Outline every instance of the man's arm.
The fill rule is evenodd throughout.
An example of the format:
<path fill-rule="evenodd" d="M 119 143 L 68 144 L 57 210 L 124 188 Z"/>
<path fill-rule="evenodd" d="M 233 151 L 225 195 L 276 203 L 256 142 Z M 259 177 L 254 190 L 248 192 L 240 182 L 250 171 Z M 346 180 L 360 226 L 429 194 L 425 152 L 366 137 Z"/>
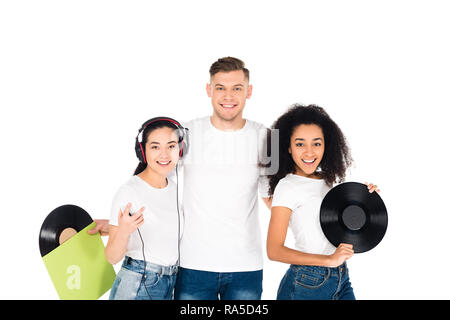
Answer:
<path fill-rule="evenodd" d="M 94 218 L 95 225 L 96 223 L 95 227 L 89 230 L 88 231 L 89 234 L 93 235 L 99 232 L 101 236 L 109 236 L 109 220 L 103 219 L 99 219 L 95 220 Z"/>

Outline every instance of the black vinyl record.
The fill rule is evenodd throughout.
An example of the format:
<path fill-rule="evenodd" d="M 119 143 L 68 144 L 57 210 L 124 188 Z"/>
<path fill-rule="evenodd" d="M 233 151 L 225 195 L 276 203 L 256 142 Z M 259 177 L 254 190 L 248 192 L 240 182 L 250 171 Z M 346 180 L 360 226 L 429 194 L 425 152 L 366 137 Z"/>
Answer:
<path fill-rule="evenodd" d="M 387 211 L 383 201 L 377 192 L 370 193 L 366 185 L 354 182 L 347 182 L 336 186 L 328 192 L 322 202 L 320 212 L 320 223 L 323 231 L 328 240 L 336 247 L 341 243 L 345 243 L 352 244 L 355 253 L 359 253 L 369 251 L 379 244 L 386 232 L 388 222 Z"/>
<path fill-rule="evenodd" d="M 74 205 L 64 205 L 55 209 L 47 216 L 42 225 L 39 236 L 39 245 L 42 258 L 43 257 L 50 252 L 55 249 L 60 245 L 60 236 L 63 231 L 69 229 L 79 232 L 93 222 L 93 221 L 89 214 L 83 209 Z"/>

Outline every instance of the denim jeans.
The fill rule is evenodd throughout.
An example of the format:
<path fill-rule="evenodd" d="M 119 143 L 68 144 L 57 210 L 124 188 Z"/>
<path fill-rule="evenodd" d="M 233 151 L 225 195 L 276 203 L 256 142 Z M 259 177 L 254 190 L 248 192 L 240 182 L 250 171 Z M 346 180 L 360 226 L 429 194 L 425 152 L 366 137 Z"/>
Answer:
<path fill-rule="evenodd" d="M 175 299 L 180 300 L 260 300 L 262 292 L 262 278 L 263 274 L 262 270 L 246 272 L 237 272 L 223 273 L 194 270 L 183 268 L 179 268 L 175 290 Z"/>
<path fill-rule="evenodd" d="M 174 286 L 176 281 L 177 267 L 175 266 L 166 267 L 146 262 L 146 266 L 145 279 L 143 279 L 144 267 L 144 261 L 140 260 L 136 260 L 126 256 L 124 260 L 121 268 L 117 275 L 110 292 L 109 300 L 169 300 L 173 299 Z"/>
<path fill-rule="evenodd" d="M 281 281 L 278 291 L 277 300 L 355 300 L 353 289 L 350 282 L 346 262 L 340 266 L 335 268 L 314 266 L 291 265 Z"/>

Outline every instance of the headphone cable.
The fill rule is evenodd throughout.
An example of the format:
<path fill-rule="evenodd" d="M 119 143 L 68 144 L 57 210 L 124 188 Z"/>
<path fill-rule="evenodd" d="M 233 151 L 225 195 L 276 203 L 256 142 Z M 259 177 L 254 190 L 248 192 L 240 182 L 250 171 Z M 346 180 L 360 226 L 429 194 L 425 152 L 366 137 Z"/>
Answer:
<path fill-rule="evenodd" d="M 176 178 L 177 184 L 176 201 L 177 205 L 178 221 L 178 234 L 177 243 L 178 259 L 175 267 L 179 267 L 180 263 L 180 218 L 179 205 L 178 184 L 178 163 L 176 166 Z M 142 252 L 144 265 L 143 270 L 144 268 L 143 274 L 141 279 L 141 283 L 143 283 L 143 285 L 151 301 L 153 299 L 152 298 L 147 288 L 145 283 L 146 273 L 146 262 L 144 246 L 144 242 L 140 231 L 138 227 L 137 230 L 141 241 L 142 247 Z"/>
<path fill-rule="evenodd" d="M 152 299 L 152 298 L 147 288 L 145 283 L 146 275 L 146 261 L 144 249 L 144 242 L 140 231 L 138 227 L 137 229 L 142 245 L 142 250 L 144 266 L 143 269 L 143 274 L 141 279 L 141 283 L 143 283 L 143 285 L 151 301 Z"/>
<path fill-rule="evenodd" d="M 177 269 L 180 265 L 180 216 L 179 207 L 179 203 L 178 188 L 179 190 L 178 181 L 178 162 L 176 165 L 176 175 L 177 187 L 176 185 L 177 190 L 176 195 L 177 195 L 176 200 L 177 205 L 178 221 L 178 237 L 177 241 L 178 249 L 178 256 L 177 265 L 176 263 Z"/>

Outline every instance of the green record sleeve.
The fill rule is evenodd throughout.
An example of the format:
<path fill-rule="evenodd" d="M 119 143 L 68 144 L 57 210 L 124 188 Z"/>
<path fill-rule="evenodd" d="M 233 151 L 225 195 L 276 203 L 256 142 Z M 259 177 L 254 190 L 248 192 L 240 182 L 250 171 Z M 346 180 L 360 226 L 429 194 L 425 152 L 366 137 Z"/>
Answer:
<path fill-rule="evenodd" d="M 91 235 L 86 231 L 95 226 L 95 221 L 42 258 L 52 281 L 61 300 L 95 300 L 99 298 L 111 288 L 116 276 L 113 266 L 107 261 L 104 253 L 105 247 L 99 234 Z"/>

